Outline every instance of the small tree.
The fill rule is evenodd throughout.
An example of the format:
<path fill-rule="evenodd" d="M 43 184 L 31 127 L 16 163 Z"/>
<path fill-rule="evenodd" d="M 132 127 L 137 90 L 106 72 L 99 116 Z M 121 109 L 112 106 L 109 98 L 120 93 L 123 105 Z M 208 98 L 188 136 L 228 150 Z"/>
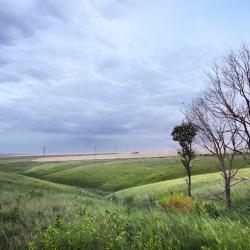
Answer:
<path fill-rule="evenodd" d="M 188 186 L 188 196 L 192 197 L 191 196 L 191 166 L 190 164 L 192 160 L 195 157 L 195 153 L 193 149 L 193 142 L 196 135 L 197 134 L 197 130 L 195 126 L 191 122 L 185 123 L 184 122 L 180 125 L 175 127 L 174 128 L 171 135 L 172 135 L 174 141 L 178 141 L 179 144 L 181 148 L 178 152 L 181 158 L 181 161 L 186 171 L 188 178 L 188 182 L 187 180 Z"/>

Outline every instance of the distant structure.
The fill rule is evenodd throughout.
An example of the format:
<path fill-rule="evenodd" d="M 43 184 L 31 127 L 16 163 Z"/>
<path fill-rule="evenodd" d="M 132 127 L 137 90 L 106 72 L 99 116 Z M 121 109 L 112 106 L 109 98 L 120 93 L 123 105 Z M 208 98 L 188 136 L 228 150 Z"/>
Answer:
<path fill-rule="evenodd" d="M 46 145 L 44 143 L 43 148 L 43 155 L 45 158 L 46 154 Z"/>
<path fill-rule="evenodd" d="M 94 148 L 94 152 L 95 158 L 96 160 L 97 149 L 96 145 Z"/>

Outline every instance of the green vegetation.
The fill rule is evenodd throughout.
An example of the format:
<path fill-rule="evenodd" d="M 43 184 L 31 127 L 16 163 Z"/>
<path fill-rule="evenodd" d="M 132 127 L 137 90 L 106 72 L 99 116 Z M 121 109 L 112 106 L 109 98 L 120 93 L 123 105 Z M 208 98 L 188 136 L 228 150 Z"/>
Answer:
<path fill-rule="evenodd" d="M 38 178 L 58 183 L 88 188 L 98 189 L 104 191 L 116 191 L 131 187 L 172 179 L 183 177 L 186 175 L 182 165 L 177 157 L 170 157 L 159 159 L 156 158 L 148 159 L 97 161 L 65 162 L 46 163 L 30 162 L 26 162 L 4 163 L 0 164 L 0 171 L 4 171 L 13 172 Z M 199 156 L 193 162 L 193 166 L 192 171 L 193 175 L 209 173 L 218 171 L 217 166 L 217 162 L 215 158 L 211 156 Z M 244 159 L 238 157 L 235 161 L 235 165 L 242 167 L 249 167 Z"/>
<path fill-rule="evenodd" d="M 137 202 L 142 202 L 149 199 L 158 200 L 162 198 L 170 195 L 173 193 L 185 193 L 186 185 L 185 178 L 179 178 L 172 180 L 154 183 L 126 189 L 116 192 L 113 194 L 119 199 L 125 200 L 129 197 L 133 197 Z M 194 196 L 201 199 L 212 198 L 213 194 L 222 191 L 222 176 L 218 173 L 209 174 L 197 175 L 193 177 L 193 188 L 192 188 Z M 234 187 L 232 192 L 233 198 L 236 203 L 245 203 L 250 202 L 250 186 L 249 182 L 242 182 Z M 250 178 L 250 168 L 240 170 L 238 175 Z"/>
<path fill-rule="evenodd" d="M 216 171 L 216 161 L 211 155 L 194 159 L 193 173 L 193 191 L 195 208 L 185 213 L 180 212 L 176 207 L 186 202 L 182 195 L 169 199 L 175 193 L 186 193 L 185 173 L 178 158 L 123 160 L 45 163 L 33 162 L 28 159 L 3 159 L 0 164 L 0 249 L 125 249 L 246 249 L 250 249 L 250 215 L 247 207 L 250 201 L 250 187 L 249 182 L 239 184 L 233 188 L 233 198 L 236 202 L 237 207 L 235 211 L 229 213 L 224 210 L 224 205 L 221 201 L 211 202 L 206 200 L 212 192 L 222 191 L 219 181 L 221 177 L 218 173 L 208 173 Z M 245 168 L 239 172 L 239 176 L 250 177 L 250 169 L 243 159 L 237 158 L 236 163 Z M 103 194 L 98 196 L 92 188 L 97 189 Z M 105 191 L 117 191 L 107 195 Z M 163 202 L 168 206 L 162 206 Z"/>
<path fill-rule="evenodd" d="M 55 217 L 71 208 L 75 207 L 84 200 L 89 198 L 96 199 L 97 196 L 91 193 L 68 186 L 48 182 L 12 173 L 6 173 L 0 172 L 0 234 L 0 249 L 14 249 L 27 247 L 27 243 L 34 235 L 34 230 L 37 226 L 42 227 L 46 227 L 53 221 Z"/>
<path fill-rule="evenodd" d="M 191 122 L 185 123 L 183 121 L 181 125 L 179 125 L 175 126 L 171 134 L 173 138 L 173 140 L 178 142 L 180 147 L 178 153 L 181 158 L 181 161 L 186 171 L 188 179 L 187 178 L 188 190 L 188 196 L 192 197 L 191 196 L 191 187 L 192 179 L 191 181 L 192 169 L 191 162 L 195 157 L 196 156 L 195 152 L 193 148 L 194 141 L 198 131 L 196 127 Z"/>
<path fill-rule="evenodd" d="M 137 209 L 129 213 L 123 209 L 119 208 L 111 210 L 93 204 L 90 208 L 83 207 L 76 213 L 61 217 L 57 220 L 44 231 L 39 231 L 37 239 L 30 244 L 30 249 L 90 249 L 94 250 L 109 249 L 142 249 L 140 250 L 151 249 L 188 249 L 249 249 L 250 241 L 249 237 L 250 229 L 248 226 L 249 220 L 246 219 L 238 220 L 239 217 L 218 219 L 212 217 L 205 214 L 199 217 L 196 213 L 185 214 L 171 213 L 167 214 L 163 211 L 158 210 L 146 211 Z"/>
<path fill-rule="evenodd" d="M 174 157 L 161 159 L 148 159 L 126 160 L 119 160 L 102 162 L 89 165 L 85 165 L 58 172 L 40 177 L 43 179 L 59 183 L 71 185 L 76 185 L 82 187 L 88 187 L 100 189 L 106 191 L 116 191 L 135 186 L 152 183 L 164 180 L 168 180 L 182 177 L 186 175 L 185 171 L 178 158 Z M 212 172 L 217 172 L 216 159 L 210 156 L 205 157 L 200 157 L 193 161 L 193 175 Z M 244 159 L 238 158 L 235 164 L 246 167 L 247 165 Z"/>

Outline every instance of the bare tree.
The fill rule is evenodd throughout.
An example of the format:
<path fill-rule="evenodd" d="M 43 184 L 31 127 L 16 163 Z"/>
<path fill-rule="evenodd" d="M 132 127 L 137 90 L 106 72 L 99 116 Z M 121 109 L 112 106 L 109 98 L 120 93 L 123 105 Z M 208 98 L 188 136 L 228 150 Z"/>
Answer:
<path fill-rule="evenodd" d="M 186 114 L 187 120 L 193 123 L 197 127 L 198 131 L 198 143 L 205 149 L 217 157 L 218 161 L 218 168 L 222 175 L 224 180 L 224 191 L 222 192 L 225 196 L 227 208 L 231 209 L 232 207 L 231 190 L 232 182 L 237 173 L 240 168 L 236 168 L 233 164 L 235 157 L 238 152 L 242 150 L 242 144 L 243 138 L 239 135 L 240 127 L 238 124 L 227 117 L 222 117 L 218 118 L 217 115 L 210 106 L 211 102 L 207 102 L 207 96 L 205 95 L 202 97 L 197 99 L 191 104 Z M 205 93 L 208 94 L 209 92 Z"/>
<path fill-rule="evenodd" d="M 232 51 L 225 57 L 220 65 L 216 64 L 208 74 L 211 84 L 209 89 L 204 98 L 209 105 L 209 108 L 217 118 L 231 120 L 231 123 L 236 123 L 239 128 L 238 133 L 245 143 L 245 151 L 250 151 L 250 50 L 244 43 L 241 49 L 237 52 Z"/>

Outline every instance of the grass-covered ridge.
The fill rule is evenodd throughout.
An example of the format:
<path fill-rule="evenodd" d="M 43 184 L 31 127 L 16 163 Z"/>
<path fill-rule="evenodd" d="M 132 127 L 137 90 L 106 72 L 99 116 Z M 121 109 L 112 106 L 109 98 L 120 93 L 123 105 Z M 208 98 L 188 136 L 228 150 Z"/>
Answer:
<path fill-rule="evenodd" d="M 216 173 L 208 173 L 217 171 L 215 157 L 198 157 L 194 164 L 193 189 L 199 209 L 182 214 L 178 212 L 166 212 L 161 205 L 161 199 L 175 193 L 186 193 L 185 173 L 177 157 L 171 157 L 164 159 L 149 159 L 98 161 L 45 163 L 33 162 L 28 159 L 21 161 L 21 159 L 8 159 L 0 162 L 0 249 L 76 249 L 165 249 L 205 249 L 209 250 L 226 249 L 249 249 L 250 215 L 246 206 L 249 200 L 250 187 L 249 183 L 243 183 L 233 188 L 233 197 L 238 209 L 232 213 L 225 212 L 223 203 L 218 201 L 214 207 L 209 205 L 204 211 L 202 206 L 209 189 L 216 191 L 221 190 L 220 175 Z M 238 158 L 236 164 L 245 167 L 239 172 L 239 176 L 250 177 L 250 169 L 244 160 Z M 95 194 L 92 189 L 118 191 L 104 197 Z"/>
<path fill-rule="evenodd" d="M 76 188 L 71 186 L 60 184 L 55 183 L 30 177 L 21 175 L 20 174 L 10 173 L 0 172 L 0 187 L 1 191 L 11 190 L 14 188 L 20 191 L 25 190 L 37 190 L 52 191 L 56 192 L 73 193 L 80 192 L 86 196 L 93 196 L 95 195 L 85 190 Z"/>
<path fill-rule="evenodd" d="M 31 176 L 58 183 L 82 187 L 99 189 L 105 191 L 116 191 L 131 187 L 167 180 L 179 178 L 185 176 L 185 172 L 178 157 L 169 157 L 165 158 L 137 159 L 120 160 L 92 161 L 70 162 L 60 162 L 41 164 L 35 163 L 35 165 L 28 168 L 24 167 L 24 171 L 21 171 L 22 174 Z M 196 157 L 193 163 L 193 175 L 217 172 L 217 161 L 215 157 L 211 156 Z M 239 157 L 235 161 L 235 166 L 245 167 L 249 166 L 245 160 Z M 12 167 L 17 171 L 21 172 L 16 166 Z M 6 170 L 7 166 L 3 169 Z"/>
<path fill-rule="evenodd" d="M 108 196 L 109 197 L 115 196 L 119 199 L 123 200 L 129 197 L 131 197 L 138 202 L 150 199 L 158 200 L 169 195 L 173 193 L 186 193 L 186 185 L 185 177 L 149 184 L 130 188 L 119 191 L 113 194 Z M 193 176 L 192 181 L 192 187 L 193 195 L 197 198 L 203 199 L 211 197 L 215 194 L 220 193 L 223 189 L 223 183 L 222 176 L 218 173 L 212 173 L 210 174 L 205 174 Z M 250 177 L 250 167 L 245 169 L 241 169 L 238 174 L 238 178 L 243 177 L 248 179 L 248 181 L 244 181 L 232 188 L 232 195 L 235 202 L 250 203 L 250 185 L 249 181 Z"/>
<path fill-rule="evenodd" d="M 0 249 L 27 249 L 27 244 L 34 236 L 36 227 L 46 227 L 53 221 L 55 217 L 69 210 L 73 209 L 83 202 L 89 199 L 94 200 L 99 199 L 97 195 L 88 192 L 84 190 L 75 188 L 75 187 L 58 184 L 13 173 L 0 172 Z"/>

